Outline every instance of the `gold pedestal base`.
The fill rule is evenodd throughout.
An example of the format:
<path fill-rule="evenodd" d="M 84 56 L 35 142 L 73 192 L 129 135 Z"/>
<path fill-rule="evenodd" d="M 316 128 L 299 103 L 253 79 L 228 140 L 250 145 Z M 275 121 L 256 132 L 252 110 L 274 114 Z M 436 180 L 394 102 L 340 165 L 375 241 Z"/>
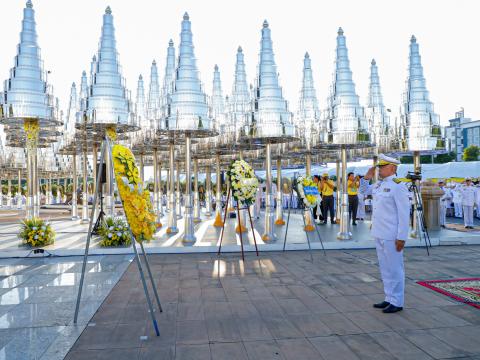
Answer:
<path fill-rule="evenodd" d="M 213 222 L 213 226 L 218 227 L 223 227 L 224 224 L 221 216 L 219 213 L 217 213 L 215 219 L 214 224 Z"/>
<path fill-rule="evenodd" d="M 241 225 L 237 225 L 235 230 L 237 234 L 238 233 L 242 233 L 247 231 L 247 228 L 245 226 Z"/>

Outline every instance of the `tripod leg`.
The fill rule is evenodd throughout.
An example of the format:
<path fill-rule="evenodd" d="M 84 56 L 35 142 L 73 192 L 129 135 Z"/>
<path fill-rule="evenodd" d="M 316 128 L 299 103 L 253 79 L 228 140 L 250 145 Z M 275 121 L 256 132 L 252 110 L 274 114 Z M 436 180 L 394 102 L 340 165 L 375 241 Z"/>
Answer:
<path fill-rule="evenodd" d="M 150 277 L 151 283 L 158 307 L 160 312 L 164 312 L 163 311 L 158 293 L 157 289 L 151 270 L 146 252 L 144 248 L 143 242 L 140 242 L 140 244 L 142 252 L 146 266 L 149 277 Z"/>
<path fill-rule="evenodd" d="M 313 257 L 311 247 L 310 240 L 308 234 L 309 233 L 305 231 L 305 233 L 306 237 L 309 250 L 309 253 L 311 258 L 312 264 L 314 260 Z M 304 229 L 306 225 L 305 216 L 302 215 L 302 217 L 304 224 Z"/>
<path fill-rule="evenodd" d="M 130 233 L 132 238 L 132 244 L 134 251 L 136 261 L 139 271 L 146 298 L 155 332 L 157 336 L 160 336 L 160 334 L 157 321 L 154 312 L 153 306 L 150 297 L 145 278 L 143 269 L 141 264 L 140 259 L 138 252 L 136 248 L 136 241 L 130 229 Z"/>
<path fill-rule="evenodd" d="M 94 197 L 92 205 L 92 210 L 90 215 L 89 228 L 86 241 L 85 250 L 80 281 L 79 285 L 74 316 L 74 324 L 76 324 L 78 319 L 79 308 L 81 299 L 84 280 L 85 277 L 86 265 L 89 252 L 89 248 L 93 229 L 94 210 L 96 206 L 98 199 L 98 186 L 95 192 Z M 105 154 L 106 150 L 106 142 L 109 140 L 104 140 L 101 147 L 100 164 L 103 164 Z M 100 182 L 102 174 L 102 165 L 97 175 L 97 184 Z"/>
<path fill-rule="evenodd" d="M 227 194 L 227 198 L 225 207 L 223 223 L 221 233 L 220 242 L 218 250 L 217 255 L 219 255 L 221 251 L 221 248 L 223 239 L 224 231 L 226 221 L 227 217 L 226 219 L 228 208 L 228 203 L 230 195 L 230 190 L 231 192 L 230 188 Z"/>
<path fill-rule="evenodd" d="M 288 211 L 286 227 L 284 241 L 283 247 L 283 251 L 285 251 L 286 245 L 287 236 L 288 232 L 290 216 L 291 212 L 291 204 L 293 196 L 293 183 L 292 185 L 292 189 L 290 195 L 290 199 L 288 207 Z"/>
<path fill-rule="evenodd" d="M 240 231 L 240 237 L 241 247 L 242 261 L 244 261 L 244 253 L 243 242 L 243 238 L 242 231 Z M 241 224 L 240 214 L 239 207 L 239 203 L 237 200 L 237 209 L 238 223 Z"/>
<path fill-rule="evenodd" d="M 252 232 L 253 237 L 256 251 L 256 255 L 259 256 L 259 254 L 256 239 L 255 232 L 251 215 L 249 206 L 248 208 L 247 206 L 247 211 L 248 213 L 251 226 Z"/>
<path fill-rule="evenodd" d="M 315 229 L 318 237 L 321 244 L 324 255 L 326 256 L 326 253 L 322 239 L 322 238 L 318 229 L 318 227 L 315 223 Z M 313 209 L 309 210 L 311 211 L 312 219 L 313 217 Z"/>

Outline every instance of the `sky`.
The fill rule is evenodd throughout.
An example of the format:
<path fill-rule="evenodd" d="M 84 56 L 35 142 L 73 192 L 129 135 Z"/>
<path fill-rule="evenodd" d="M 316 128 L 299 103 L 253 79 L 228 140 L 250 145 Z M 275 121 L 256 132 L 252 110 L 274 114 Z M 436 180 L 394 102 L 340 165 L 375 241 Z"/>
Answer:
<path fill-rule="evenodd" d="M 256 73 L 262 24 L 264 19 L 268 20 L 272 32 L 273 48 L 283 90 L 291 111 L 296 111 L 302 75 L 303 59 L 306 50 L 310 54 L 318 99 L 323 109 L 332 79 L 337 31 L 341 25 L 346 37 L 353 78 L 362 105 L 366 104 L 371 59 L 375 58 L 378 66 L 385 105 L 397 115 L 407 74 L 409 42 L 412 33 L 417 38 L 430 97 L 444 126 L 462 106 L 467 117 L 480 120 L 480 102 L 478 98 L 480 79 L 480 48 L 478 44 L 480 0 L 294 0 L 173 0 L 169 1 L 149 0 L 33 0 L 40 46 L 46 70 L 50 70 L 49 79 L 65 111 L 72 82 L 79 84 L 82 70 L 88 70 L 91 58 L 97 50 L 103 14 L 107 5 L 111 5 L 116 32 L 117 47 L 128 88 L 135 94 L 138 75 L 143 74 L 147 90 L 151 61 L 156 58 L 162 80 L 169 38 L 178 46 L 181 20 L 185 10 L 190 14 L 197 63 L 206 91 L 211 93 L 214 65 L 219 64 L 224 94 L 231 93 L 236 51 L 240 44 L 244 51 L 248 80 L 253 83 Z M 16 52 L 25 0 L 0 0 L 2 50 L 0 54 L 0 80 L 7 79 Z"/>

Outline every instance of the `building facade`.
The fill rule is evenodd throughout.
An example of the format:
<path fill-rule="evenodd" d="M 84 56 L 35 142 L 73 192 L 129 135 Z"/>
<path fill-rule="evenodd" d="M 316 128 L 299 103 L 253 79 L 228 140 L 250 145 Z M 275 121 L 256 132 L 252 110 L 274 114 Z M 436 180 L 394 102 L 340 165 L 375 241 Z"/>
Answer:
<path fill-rule="evenodd" d="M 473 120 L 470 118 L 466 118 L 464 114 L 464 109 L 455 113 L 455 117 L 449 120 L 449 125 L 445 129 L 446 146 L 447 150 L 456 153 L 456 161 L 462 161 L 463 152 L 465 148 L 471 145 L 480 146 L 480 120 Z"/>

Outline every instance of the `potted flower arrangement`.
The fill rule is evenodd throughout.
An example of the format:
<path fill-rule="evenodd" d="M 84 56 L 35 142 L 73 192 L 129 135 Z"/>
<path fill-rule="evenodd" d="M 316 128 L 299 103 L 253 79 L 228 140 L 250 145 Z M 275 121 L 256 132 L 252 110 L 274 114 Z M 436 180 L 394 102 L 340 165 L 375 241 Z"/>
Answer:
<path fill-rule="evenodd" d="M 18 237 L 23 240 L 24 244 L 28 245 L 32 247 L 37 247 L 49 245 L 54 243 L 55 233 L 50 224 L 46 221 L 42 219 L 38 218 L 24 219 L 21 224 L 21 228 Z"/>
<path fill-rule="evenodd" d="M 128 225 L 124 220 L 120 218 L 116 218 L 108 217 L 103 221 L 101 226 L 99 230 L 99 234 L 101 238 L 99 245 L 103 247 L 120 246 L 127 246 L 131 244 L 131 238 L 130 231 Z"/>

